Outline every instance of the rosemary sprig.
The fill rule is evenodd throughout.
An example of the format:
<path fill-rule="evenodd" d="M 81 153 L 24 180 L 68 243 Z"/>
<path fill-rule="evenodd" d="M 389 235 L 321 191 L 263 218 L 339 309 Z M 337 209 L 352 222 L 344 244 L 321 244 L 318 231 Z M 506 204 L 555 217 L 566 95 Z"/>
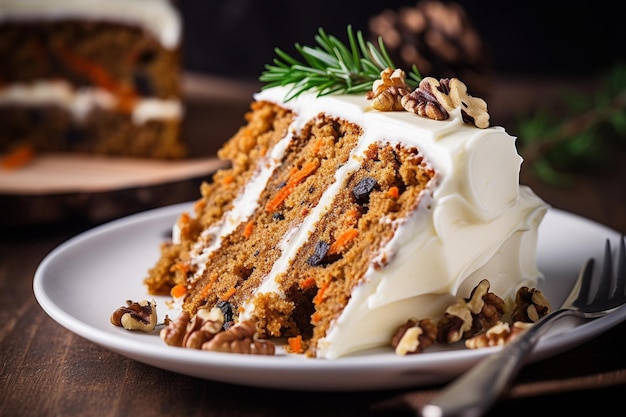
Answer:
<path fill-rule="evenodd" d="M 380 77 L 380 72 L 386 68 L 396 69 L 386 50 L 382 38 L 378 38 L 378 49 L 371 41 L 365 41 L 361 31 L 353 32 L 352 27 L 348 26 L 347 30 L 348 40 L 348 46 L 333 35 L 328 35 L 321 27 L 315 37 L 318 46 L 312 47 L 295 44 L 295 48 L 304 61 L 298 60 L 279 48 L 274 49 L 278 58 L 273 59 L 273 64 L 266 64 L 266 69 L 259 78 L 261 82 L 266 83 L 263 88 L 292 85 L 285 99 L 287 101 L 309 90 L 317 90 L 319 96 L 336 93 L 351 94 L 362 94 L 371 90 L 373 82 Z M 406 83 L 412 88 L 417 87 L 422 77 L 415 64 L 407 75 Z"/>
<path fill-rule="evenodd" d="M 538 111 L 533 115 L 521 120 L 519 124 L 520 152 L 525 160 L 525 164 L 530 167 L 541 180 L 554 186 L 565 187 L 570 186 L 573 172 L 581 172 L 610 166 L 617 149 L 626 146 L 626 65 L 618 64 L 607 75 L 604 83 L 593 97 L 579 96 L 572 93 L 566 98 L 567 114 L 559 120 L 544 110 Z"/>

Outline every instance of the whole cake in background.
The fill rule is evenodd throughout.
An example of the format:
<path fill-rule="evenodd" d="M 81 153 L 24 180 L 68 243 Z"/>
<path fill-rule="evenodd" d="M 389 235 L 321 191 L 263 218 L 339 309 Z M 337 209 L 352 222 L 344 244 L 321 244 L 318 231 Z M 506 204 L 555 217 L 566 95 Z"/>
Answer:
<path fill-rule="evenodd" d="M 27 147 L 39 151 L 80 152 L 153 158 L 180 158 L 187 153 L 180 136 L 180 126 L 183 113 L 180 88 L 180 72 L 181 16 L 168 0 L 0 0 L 0 127 L 0 152 L 10 152 L 17 147 Z"/>
<path fill-rule="evenodd" d="M 487 300 L 494 293 L 508 300 L 520 288 L 535 285 L 540 278 L 535 257 L 538 227 L 548 206 L 527 187 L 519 185 L 520 158 L 513 138 L 501 127 L 490 127 L 486 102 L 468 93 L 466 84 L 455 78 L 440 80 L 395 68 L 386 53 L 348 29 L 349 47 L 320 29 L 317 47 L 299 47 L 307 62 L 300 62 L 277 49 L 278 57 L 260 77 L 266 87 L 255 96 L 245 125 L 219 150 L 219 156 L 230 162 L 230 167 L 216 172 L 211 183 L 204 183 L 192 212 L 182 213 L 174 226 L 172 241 L 164 242 L 161 255 L 144 281 L 151 294 L 170 294 L 183 312 L 161 332 L 166 344 L 217 350 L 216 343 L 250 354 L 261 339 L 287 338 L 286 350 L 328 360 L 368 349 L 390 345 L 397 329 L 411 317 L 432 319 L 433 323 L 456 323 L 446 318 L 454 301 L 475 293 Z M 210 341 L 215 333 L 249 341 L 243 351 L 219 338 L 220 342 Z"/>

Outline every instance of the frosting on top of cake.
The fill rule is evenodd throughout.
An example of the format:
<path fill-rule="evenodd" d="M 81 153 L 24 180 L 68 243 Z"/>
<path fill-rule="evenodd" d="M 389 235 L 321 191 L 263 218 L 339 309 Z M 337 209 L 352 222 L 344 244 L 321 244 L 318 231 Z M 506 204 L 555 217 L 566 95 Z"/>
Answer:
<path fill-rule="evenodd" d="M 171 4 L 169 0 L 81 0 L 77 1 L 57 0 L 0 0 L 0 22 L 7 20 L 55 20 L 73 18 L 133 23 L 141 25 L 163 44 L 165 48 L 172 49 L 177 47 L 181 39 L 182 21 L 178 12 Z"/>
<path fill-rule="evenodd" d="M 370 268 L 360 285 L 354 291 L 347 307 L 318 344 L 317 357 L 331 359 L 366 348 L 387 345 L 395 328 L 409 317 L 439 317 L 457 295 L 468 294 L 481 279 L 488 278 L 495 294 L 510 294 L 521 285 L 535 283 L 541 273 L 536 268 L 535 253 L 537 228 L 548 206 L 528 188 L 519 184 L 519 172 L 522 160 L 515 147 L 515 139 L 499 127 L 479 129 L 464 122 L 460 108 L 451 111 L 448 120 L 433 120 L 407 112 L 383 112 L 373 109 L 370 100 L 358 95 L 330 95 L 318 97 L 314 92 L 306 92 L 286 102 L 287 87 L 275 87 L 256 93 L 255 100 L 273 102 L 292 110 L 298 115 L 289 131 L 297 131 L 321 112 L 358 124 L 364 132 L 349 161 L 337 170 L 334 184 L 327 190 L 319 204 L 301 226 L 285 237 L 281 243 L 282 255 L 257 293 L 274 292 L 281 293 L 273 278 L 285 269 L 301 243 L 305 241 L 349 174 L 359 167 L 361 158 L 369 145 L 376 142 L 399 143 L 417 148 L 436 172 L 434 184 L 422 194 L 418 209 L 398 227 L 396 235 L 381 251 L 379 258 L 391 260 L 382 269 Z M 243 192 L 238 203 L 248 208 L 255 205 L 259 192 L 257 186 Z M 251 302 L 246 304 L 240 320 L 252 317 L 253 307 Z M 274 152 L 267 169 L 280 161 L 282 152 Z"/>

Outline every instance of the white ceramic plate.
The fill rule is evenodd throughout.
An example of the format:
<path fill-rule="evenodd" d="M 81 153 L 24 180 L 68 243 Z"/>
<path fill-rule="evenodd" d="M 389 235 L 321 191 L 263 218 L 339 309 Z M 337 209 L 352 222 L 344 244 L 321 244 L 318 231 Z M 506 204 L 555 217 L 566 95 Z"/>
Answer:
<path fill-rule="evenodd" d="M 456 347 L 436 348 L 419 355 L 396 356 L 390 348 L 370 351 L 332 361 L 306 358 L 298 355 L 255 356 L 198 351 L 167 346 L 158 336 L 158 329 L 152 334 L 130 332 L 110 324 L 108 316 L 128 299 L 137 301 L 150 298 L 142 282 L 148 270 L 158 258 L 158 247 L 166 237 L 180 212 L 190 208 L 191 204 L 179 204 L 130 216 L 98 227 L 72 238 L 51 252 L 38 267 L 34 279 L 34 293 L 42 308 L 57 322 L 77 335 L 127 357 L 160 368 L 196 377 L 218 381 L 259 387 L 304 390 L 340 391 L 390 389 L 444 382 L 458 375 L 496 348 L 472 350 Z M 619 234 L 611 229 L 569 213 L 553 209 L 546 215 L 539 232 L 538 263 L 547 278 L 539 286 L 554 306 L 559 305 L 566 296 L 584 260 L 592 256 L 600 259 L 606 237 L 616 244 Z M 608 316 L 586 323 L 564 320 L 560 328 L 543 337 L 532 356 L 533 362 L 575 347 L 626 319 L 626 307 Z M 155 297 L 161 322 L 167 311 L 164 298 Z"/>

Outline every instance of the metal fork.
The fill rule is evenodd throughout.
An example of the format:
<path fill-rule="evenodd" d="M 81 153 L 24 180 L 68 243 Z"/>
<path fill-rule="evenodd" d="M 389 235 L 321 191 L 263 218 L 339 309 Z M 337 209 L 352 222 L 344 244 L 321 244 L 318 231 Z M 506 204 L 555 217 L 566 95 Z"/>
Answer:
<path fill-rule="evenodd" d="M 614 265 L 610 241 L 606 240 L 603 263 L 594 296 L 591 299 L 594 258 L 589 259 L 583 266 L 569 295 L 560 307 L 545 316 L 498 352 L 486 358 L 460 377 L 420 410 L 423 417 L 447 417 L 454 416 L 473 417 L 480 416 L 489 409 L 510 384 L 518 373 L 542 334 L 559 318 L 572 315 L 587 319 L 600 318 L 621 307 L 626 301 L 625 289 L 626 283 L 626 250 L 623 236 L 621 236 L 616 270 L 613 274 Z"/>

